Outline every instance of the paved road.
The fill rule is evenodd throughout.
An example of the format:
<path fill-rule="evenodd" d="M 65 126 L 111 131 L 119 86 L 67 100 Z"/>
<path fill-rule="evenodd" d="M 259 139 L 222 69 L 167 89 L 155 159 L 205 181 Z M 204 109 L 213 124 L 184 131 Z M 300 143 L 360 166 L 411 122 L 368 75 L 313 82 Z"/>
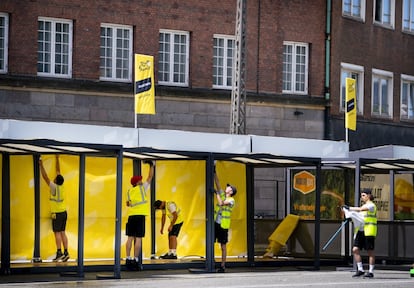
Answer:
<path fill-rule="evenodd" d="M 96 280 L 96 274 L 90 274 L 84 278 L 78 279 L 57 276 L 51 277 L 45 282 L 45 275 L 41 276 L 32 277 L 31 282 L 29 276 L 21 277 L 20 282 L 18 277 L 10 276 L 6 276 L 0 277 L 0 287 L 57 287 L 61 288 L 70 287 L 138 287 L 147 288 L 151 287 L 186 288 L 215 288 L 217 287 L 228 288 L 236 287 L 241 288 L 255 288 L 286 287 L 290 288 L 303 287 L 354 287 L 363 288 L 367 287 L 384 288 L 397 287 L 399 288 L 414 287 L 414 277 L 410 277 L 409 271 L 382 270 L 375 270 L 375 279 L 358 279 L 352 278 L 352 272 L 348 270 L 340 270 L 336 269 L 321 271 L 307 271 L 296 269 L 289 271 L 278 270 L 278 268 L 270 269 L 249 269 L 251 270 L 230 269 L 225 273 L 191 273 L 187 270 L 148 271 L 134 272 L 125 272 L 121 275 L 122 279 L 114 279 Z M 7 282 L 7 277 L 11 277 L 12 281 Z"/>

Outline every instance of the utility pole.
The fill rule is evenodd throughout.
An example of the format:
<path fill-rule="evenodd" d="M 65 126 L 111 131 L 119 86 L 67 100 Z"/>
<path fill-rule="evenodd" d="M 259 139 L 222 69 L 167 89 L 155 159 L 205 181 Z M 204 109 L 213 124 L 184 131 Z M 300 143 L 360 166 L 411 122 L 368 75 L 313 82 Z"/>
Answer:
<path fill-rule="evenodd" d="M 231 109 L 230 130 L 230 134 L 246 134 L 246 93 L 245 86 L 246 64 L 246 4 L 247 0 L 237 0 L 236 26 L 235 55 L 234 59 L 233 80 L 231 99 Z"/>

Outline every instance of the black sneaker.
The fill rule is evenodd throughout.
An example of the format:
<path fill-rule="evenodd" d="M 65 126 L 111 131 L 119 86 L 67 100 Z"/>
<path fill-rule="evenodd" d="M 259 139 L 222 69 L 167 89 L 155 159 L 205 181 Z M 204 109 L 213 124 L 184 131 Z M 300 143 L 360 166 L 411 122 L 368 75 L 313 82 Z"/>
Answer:
<path fill-rule="evenodd" d="M 162 259 L 177 259 L 177 256 L 173 254 L 166 253 L 166 254 L 160 256 L 159 258 Z"/>
<path fill-rule="evenodd" d="M 136 262 L 132 259 L 126 259 L 125 265 L 127 270 L 131 271 L 134 270 L 134 262 Z"/>
<path fill-rule="evenodd" d="M 169 253 L 166 253 L 162 255 L 158 258 L 163 259 L 170 259 L 166 257 L 170 256 L 169 255 Z"/>
<path fill-rule="evenodd" d="M 374 274 L 370 272 L 367 272 L 364 276 L 363 278 L 374 278 Z"/>
<path fill-rule="evenodd" d="M 64 255 L 60 252 L 58 252 L 57 251 L 56 256 L 53 260 L 55 262 L 56 262 L 62 259 Z"/>
<path fill-rule="evenodd" d="M 225 273 L 225 268 L 223 267 L 221 267 L 217 269 L 217 273 Z"/>
<path fill-rule="evenodd" d="M 70 257 L 68 253 L 63 253 L 65 254 L 61 257 L 60 261 L 64 262 L 68 261 L 68 260 Z"/>
<path fill-rule="evenodd" d="M 359 277 L 363 275 L 364 275 L 364 271 L 357 270 L 357 272 L 351 277 L 355 277 L 353 278 L 358 277 Z"/>
<path fill-rule="evenodd" d="M 133 270 L 136 271 L 142 271 L 143 269 L 143 268 L 142 264 L 141 264 L 134 259 L 133 261 L 132 259 L 133 263 Z"/>

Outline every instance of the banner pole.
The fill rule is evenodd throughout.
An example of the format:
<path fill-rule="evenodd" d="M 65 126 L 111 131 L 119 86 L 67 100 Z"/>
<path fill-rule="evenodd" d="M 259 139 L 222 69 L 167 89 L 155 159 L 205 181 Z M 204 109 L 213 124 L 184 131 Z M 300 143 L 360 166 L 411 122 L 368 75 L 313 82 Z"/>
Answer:
<path fill-rule="evenodd" d="M 349 133 L 348 128 L 346 128 L 345 131 L 345 139 L 346 143 L 349 143 L 348 138 L 348 131 Z"/>

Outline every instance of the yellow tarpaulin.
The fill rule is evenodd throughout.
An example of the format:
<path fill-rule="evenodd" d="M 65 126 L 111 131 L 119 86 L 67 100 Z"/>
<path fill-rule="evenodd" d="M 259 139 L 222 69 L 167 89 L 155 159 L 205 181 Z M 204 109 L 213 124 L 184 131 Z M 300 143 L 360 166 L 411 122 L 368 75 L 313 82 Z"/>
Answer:
<path fill-rule="evenodd" d="M 205 209 L 206 197 L 215 196 L 205 191 L 205 161 L 156 161 L 156 198 L 174 201 L 181 207 L 184 223 L 179 236 L 177 251 L 179 257 L 199 255 L 204 257 L 206 252 L 206 213 Z M 115 243 L 116 158 L 100 157 L 87 157 L 85 164 L 85 192 L 84 259 L 114 259 Z M 34 177 L 32 156 L 11 155 L 10 160 L 11 184 L 11 261 L 32 259 L 34 247 Z M 247 251 L 245 166 L 239 163 L 218 161 L 217 166 L 221 184 L 230 183 L 237 186 L 236 205 L 233 211 L 231 228 L 229 232 L 228 256 L 245 255 Z M 66 230 L 69 243 L 70 260 L 76 259 L 78 247 L 79 160 L 79 156 L 60 155 L 60 170 L 65 179 L 65 191 L 67 198 L 68 221 Z M 56 251 L 54 236 L 52 231 L 49 206 L 49 189 L 44 181 L 40 178 L 40 256 L 42 260 L 50 260 L 54 258 Z M 133 169 L 133 163 L 131 159 L 124 158 L 122 181 L 122 206 L 121 257 L 125 258 L 125 225 L 127 221 L 127 208 L 125 204 L 126 191 L 129 187 Z M 161 215 L 156 213 L 156 254 L 160 255 L 168 251 L 167 231 L 162 236 L 159 232 Z M 143 240 L 143 258 L 151 258 L 151 217 L 146 218 L 146 234 Z M 42 158 L 45 168 L 51 179 L 55 178 L 55 155 L 43 155 Z M 142 172 L 144 181 L 148 174 L 148 165 L 142 164 Z M 215 255 L 222 255 L 219 245 L 215 244 Z M 156 199 L 150 199 L 152 204 Z"/>

